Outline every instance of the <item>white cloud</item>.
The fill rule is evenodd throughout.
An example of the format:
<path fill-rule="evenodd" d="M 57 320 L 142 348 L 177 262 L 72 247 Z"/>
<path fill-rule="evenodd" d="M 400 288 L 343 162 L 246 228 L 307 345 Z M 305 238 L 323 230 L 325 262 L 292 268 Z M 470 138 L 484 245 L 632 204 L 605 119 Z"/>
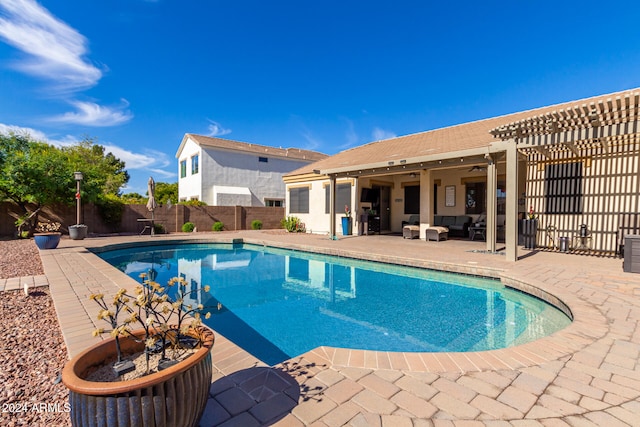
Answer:
<path fill-rule="evenodd" d="M 166 154 L 155 150 L 148 150 L 143 153 L 135 153 L 129 150 L 114 145 L 100 144 L 105 147 L 105 151 L 113 153 L 114 156 L 126 163 L 126 169 L 145 169 L 149 170 L 153 167 L 160 168 L 169 166 L 171 163 L 168 159 Z"/>
<path fill-rule="evenodd" d="M 42 132 L 31 128 L 26 127 L 22 127 L 14 125 L 8 125 L 0 123 L 0 134 L 6 135 L 13 134 L 19 135 L 28 136 L 35 140 L 40 141 L 47 141 L 46 135 Z"/>
<path fill-rule="evenodd" d="M 301 132 L 301 134 L 306 141 L 307 143 L 305 147 L 303 148 L 310 150 L 317 150 L 323 145 L 322 141 L 318 139 L 314 136 L 310 130 L 306 129 L 305 130 Z"/>
<path fill-rule="evenodd" d="M 374 141 L 384 140 L 387 139 L 394 138 L 397 136 L 394 132 L 384 130 L 378 127 L 375 127 L 372 132 L 372 137 Z"/>
<path fill-rule="evenodd" d="M 208 130 L 208 136 L 215 137 L 226 135 L 231 133 L 232 131 L 231 129 L 227 129 L 223 127 L 220 123 L 217 122 L 212 120 L 208 120 L 210 124 L 209 123 Z"/>
<path fill-rule="evenodd" d="M 129 103 L 122 99 L 124 105 L 117 107 L 106 107 L 91 102 L 69 101 L 78 111 L 64 113 L 64 114 L 52 117 L 48 120 L 55 122 L 61 123 L 82 125 L 86 126 L 101 127 L 112 126 L 122 124 L 131 120 L 133 116 L 131 112 L 127 110 Z"/>
<path fill-rule="evenodd" d="M 89 88 L 95 85 L 102 76 L 102 71 L 89 62 L 84 58 L 88 51 L 86 38 L 65 23 L 55 17 L 46 9 L 33 0 L 0 0 L 0 37 L 8 43 L 26 54 L 25 58 L 16 64 L 16 68 L 26 73 L 53 81 L 60 90 L 80 90 Z"/>
<path fill-rule="evenodd" d="M 345 133 L 346 143 L 340 146 L 341 149 L 345 149 L 353 147 L 357 145 L 359 141 L 359 137 L 355 130 L 354 124 L 352 120 L 345 118 L 343 118 L 347 125 L 347 129 Z"/>

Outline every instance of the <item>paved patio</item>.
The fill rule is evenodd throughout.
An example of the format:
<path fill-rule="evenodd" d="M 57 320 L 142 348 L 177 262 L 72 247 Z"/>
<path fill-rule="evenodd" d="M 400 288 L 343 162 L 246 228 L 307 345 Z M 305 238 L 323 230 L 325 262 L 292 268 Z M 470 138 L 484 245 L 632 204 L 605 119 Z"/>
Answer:
<path fill-rule="evenodd" d="M 0 280 L 0 290 L 18 288 L 25 282 L 35 285 L 49 284 L 69 354 L 73 355 L 93 343 L 95 305 L 86 296 L 95 291 L 114 292 L 117 286 L 134 286 L 134 281 L 104 262 L 85 248 L 144 242 L 159 244 L 177 239 L 229 242 L 236 238 L 251 243 L 291 248 L 500 278 L 506 283 L 552 301 L 559 298 L 574 314 L 574 322 L 567 329 L 535 342 L 503 350 L 469 353 L 403 353 L 360 351 L 322 347 L 270 368 L 218 334 L 213 351 L 214 369 L 210 397 L 201 425 L 244 426 L 274 425 L 283 426 L 482 426 L 640 426 L 640 275 L 622 272 L 622 259 L 521 250 L 522 259 L 516 263 L 505 262 L 503 255 L 484 253 L 484 242 L 461 240 L 427 242 L 392 236 L 352 236 L 333 241 L 324 236 L 261 231 L 246 231 L 189 235 L 96 237 L 80 241 L 64 239 L 57 250 L 40 251 L 46 276 Z"/>

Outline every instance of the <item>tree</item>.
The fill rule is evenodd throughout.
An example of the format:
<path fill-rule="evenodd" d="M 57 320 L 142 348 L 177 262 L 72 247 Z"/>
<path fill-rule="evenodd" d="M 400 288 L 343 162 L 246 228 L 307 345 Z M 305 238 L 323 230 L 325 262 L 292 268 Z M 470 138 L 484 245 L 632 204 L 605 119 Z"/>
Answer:
<path fill-rule="evenodd" d="M 74 145 L 60 149 L 67 154 L 71 167 L 76 171 L 83 172 L 82 195 L 87 202 L 98 202 L 102 196 L 106 194 L 119 195 L 121 189 L 129 180 L 129 175 L 125 168 L 125 163 L 116 158 L 112 153 L 105 153 L 105 148 L 97 144 L 91 139 L 86 139 Z"/>
<path fill-rule="evenodd" d="M 165 204 L 170 201 L 173 204 L 177 204 L 178 200 L 178 183 L 171 183 L 157 182 L 155 189 L 155 195 L 157 202 Z"/>
<path fill-rule="evenodd" d="M 144 196 L 138 193 L 134 192 L 130 193 L 126 193 L 121 195 L 120 198 L 123 203 L 130 204 L 146 204 L 147 198 Z"/>
<path fill-rule="evenodd" d="M 60 203 L 75 204 L 76 183 L 74 179 L 74 172 L 79 171 L 83 173 L 82 197 L 89 202 L 99 201 L 106 194 L 117 194 L 122 186 L 128 182 L 129 176 L 124 169 L 124 163 L 110 153 L 104 154 L 104 147 L 95 144 L 89 139 L 69 147 L 58 148 L 46 143 L 33 140 L 29 135 L 0 135 L 0 197 L 14 202 L 21 211 L 19 232 L 25 230 L 32 233 L 37 223 L 38 215 L 42 208 Z"/>

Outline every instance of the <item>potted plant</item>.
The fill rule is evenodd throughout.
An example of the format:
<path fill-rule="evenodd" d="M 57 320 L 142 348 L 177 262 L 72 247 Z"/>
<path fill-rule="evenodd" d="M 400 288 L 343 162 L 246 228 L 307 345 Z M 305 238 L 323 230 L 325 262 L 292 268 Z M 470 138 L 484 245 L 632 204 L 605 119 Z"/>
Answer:
<path fill-rule="evenodd" d="M 87 237 L 88 229 L 87 225 L 83 224 L 75 224 L 77 225 L 73 225 L 69 226 L 69 235 L 71 239 L 76 240 L 82 240 Z"/>
<path fill-rule="evenodd" d="M 40 250 L 51 249 L 55 249 L 59 244 L 61 236 L 60 230 L 61 224 L 57 222 L 39 222 L 36 227 L 34 235 L 34 240 L 37 246 Z"/>
<path fill-rule="evenodd" d="M 71 421 L 73 425 L 142 426 L 197 426 L 206 405 L 211 381 L 212 368 L 210 352 L 214 341 L 213 332 L 201 324 L 202 305 L 190 304 L 191 294 L 203 290 L 207 293 L 209 286 L 187 290 L 188 284 L 184 278 L 172 278 L 164 288 L 154 281 L 155 270 L 150 269 L 148 274 L 141 275 L 142 283 L 132 294 L 121 288 L 114 297 L 112 304 L 106 304 L 103 293 L 89 296 L 99 305 L 98 319 L 105 320 L 111 329 L 96 329 L 94 337 L 108 332 L 112 337 L 81 352 L 65 365 L 62 375 L 62 381 L 70 391 Z M 169 297 L 169 293 L 176 293 L 174 298 Z"/>
<path fill-rule="evenodd" d="M 342 219 L 342 234 L 345 235 L 351 235 L 352 233 L 352 224 L 351 213 L 350 209 L 348 205 L 345 205 L 345 211 L 344 216 Z"/>

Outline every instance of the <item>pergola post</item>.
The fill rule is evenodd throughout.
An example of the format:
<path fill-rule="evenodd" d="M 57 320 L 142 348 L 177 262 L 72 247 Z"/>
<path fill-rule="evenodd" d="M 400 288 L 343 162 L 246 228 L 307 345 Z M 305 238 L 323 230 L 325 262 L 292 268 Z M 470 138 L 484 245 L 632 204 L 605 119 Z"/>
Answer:
<path fill-rule="evenodd" d="M 505 231 L 506 261 L 517 261 L 518 215 L 518 152 L 515 140 L 511 140 L 507 147 L 506 154 L 506 194 Z"/>

